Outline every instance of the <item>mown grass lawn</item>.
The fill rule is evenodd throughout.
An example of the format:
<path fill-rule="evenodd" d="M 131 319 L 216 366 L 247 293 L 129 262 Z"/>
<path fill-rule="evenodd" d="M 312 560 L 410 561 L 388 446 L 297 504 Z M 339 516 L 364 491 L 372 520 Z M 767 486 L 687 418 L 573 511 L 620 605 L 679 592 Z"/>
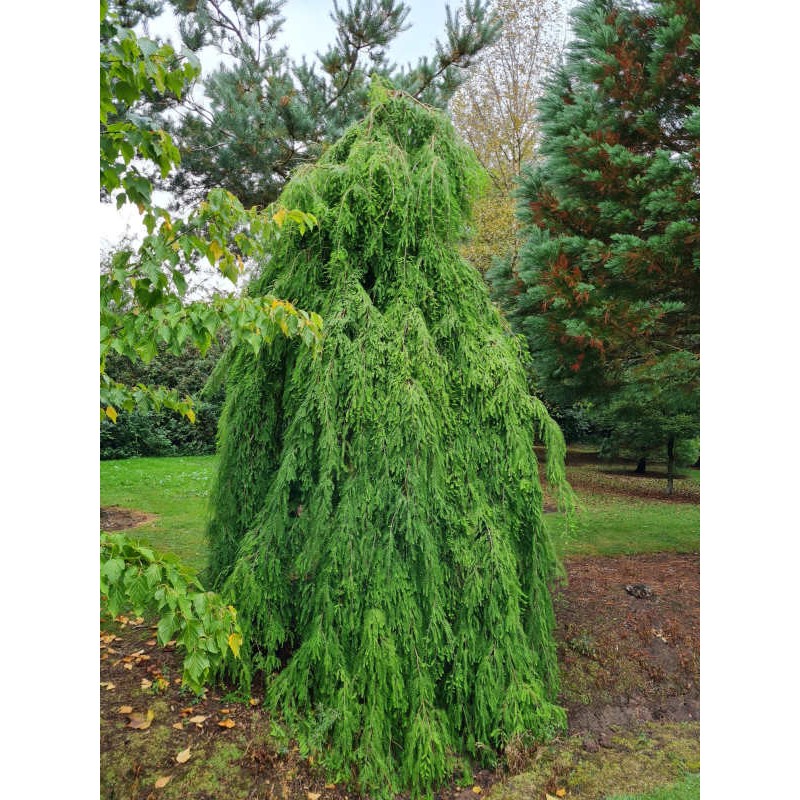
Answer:
<path fill-rule="evenodd" d="M 174 553 L 188 565 L 199 571 L 206 566 L 205 528 L 208 516 L 208 500 L 216 457 L 212 456 L 143 458 L 101 462 L 101 506 L 115 505 L 157 515 L 157 519 L 136 529 L 132 535 L 147 541 L 154 548 Z"/>
<path fill-rule="evenodd" d="M 688 502 L 671 502 L 661 498 L 644 498 L 606 493 L 609 484 L 608 467 L 582 466 L 568 468 L 568 476 L 575 476 L 579 506 L 573 534 L 565 539 L 563 516 L 557 513 L 546 514 L 546 522 L 562 556 L 623 555 L 660 552 L 699 552 L 700 505 Z M 195 457 L 145 458 L 101 462 L 101 505 L 116 505 L 157 515 L 157 519 L 136 529 L 136 535 L 157 549 L 173 552 L 199 572 L 206 566 L 205 528 L 208 516 L 208 497 L 216 461 L 214 456 Z M 678 484 L 695 485 L 699 482 L 699 470 L 685 470 Z"/>

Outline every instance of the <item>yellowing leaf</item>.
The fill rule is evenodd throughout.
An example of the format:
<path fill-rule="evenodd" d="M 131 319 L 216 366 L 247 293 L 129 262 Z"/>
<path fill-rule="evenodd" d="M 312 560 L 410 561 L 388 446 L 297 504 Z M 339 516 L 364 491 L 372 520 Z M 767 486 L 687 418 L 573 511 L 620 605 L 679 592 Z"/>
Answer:
<path fill-rule="evenodd" d="M 135 713 L 129 715 L 130 722 L 129 722 L 128 727 L 139 730 L 145 730 L 150 727 L 151 724 L 154 717 L 154 713 L 152 709 L 145 714 Z"/>
<path fill-rule="evenodd" d="M 220 727 L 229 728 L 234 727 L 236 723 L 231 718 L 227 718 L 217 723 Z"/>
<path fill-rule="evenodd" d="M 482 792 L 482 788 L 478 785 L 474 785 L 472 788 L 472 792 L 476 794 L 480 794 Z"/>
<path fill-rule="evenodd" d="M 156 789 L 160 789 L 167 785 L 171 779 L 171 776 L 165 776 L 157 779 L 154 785 Z"/>
<path fill-rule="evenodd" d="M 191 745 L 184 750 L 180 752 L 176 755 L 176 761 L 179 763 L 184 763 L 188 761 L 191 755 L 190 751 L 191 749 Z"/>
<path fill-rule="evenodd" d="M 116 410 L 112 406 L 108 406 L 105 410 L 106 415 L 112 422 L 116 423 L 117 417 L 118 415 Z"/>
<path fill-rule="evenodd" d="M 119 706 L 118 713 L 125 714 L 129 714 L 133 711 L 133 707 L 128 705 Z"/>
<path fill-rule="evenodd" d="M 273 215 L 272 220 L 277 224 L 279 228 L 282 227 L 287 217 L 287 211 L 285 208 L 281 208 Z"/>
<path fill-rule="evenodd" d="M 223 253 L 223 249 L 216 240 L 212 240 L 209 246 L 209 249 L 211 257 L 210 259 L 213 265 L 221 257 Z"/>
<path fill-rule="evenodd" d="M 259 705 L 260 701 L 256 698 L 251 697 L 249 701 L 250 705 L 254 707 Z"/>
<path fill-rule="evenodd" d="M 566 795 L 566 789 L 564 788 L 560 788 L 556 790 L 556 796 L 560 798 L 564 798 Z"/>
<path fill-rule="evenodd" d="M 186 412 L 186 416 L 190 423 L 194 424 L 196 420 L 196 416 L 194 411 L 192 409 L 188 409 Z"/>
<path fill-rule="evenodd" d="M 239 656 L 240 647 L 242 642 L 242 635 L 237 633 L 231 633 L 228 638 L 228 644 L 230 648 L 233 653 L 234 657 L 238 658 Z"/>

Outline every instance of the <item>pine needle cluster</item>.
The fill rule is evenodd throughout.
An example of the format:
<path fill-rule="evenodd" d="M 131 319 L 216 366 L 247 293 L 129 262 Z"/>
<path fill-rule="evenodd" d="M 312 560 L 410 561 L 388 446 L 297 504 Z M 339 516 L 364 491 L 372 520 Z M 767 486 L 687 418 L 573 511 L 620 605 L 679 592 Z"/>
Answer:
<path fill-rule="evenodd" d="M 443 115 L 399 93 L 377 86 L 366 119 L 353 127 L 313 166 L 302 169 L 285 188 L 282 203 L 315 215 L 320 227 L 302 237 L 292 230 L 282 235 L 250 292 L 276 294 L 318 311 L 326 322 L 322 354 L 279 340 L 256 356 L 246 347 L 230 353 L 210 535 L 212 576 L 236 606 L 244 639 L 233 677 L 247 688 L 259 673 L 266 676 L 268 705 L 284 717 L 306 750 L 315 752 L 333 780 L 348 780 L 373 797 L 405 790 L 424 795 L 451 775 L 455 752 L 490 760 L 515 733 L 546 739 L 565 725 L 565 711 L 556 705 L 557 669 L 549 585 L 560 569 L 544 525 L 535 436 L 547 444 L 547 478 L 567 495 L 563 437 L 539 401 L 529 394 L 520 339 L 513 337 L 489 298 L 479 273 L 459 256 L 458 246 L 482 171 Z"/>

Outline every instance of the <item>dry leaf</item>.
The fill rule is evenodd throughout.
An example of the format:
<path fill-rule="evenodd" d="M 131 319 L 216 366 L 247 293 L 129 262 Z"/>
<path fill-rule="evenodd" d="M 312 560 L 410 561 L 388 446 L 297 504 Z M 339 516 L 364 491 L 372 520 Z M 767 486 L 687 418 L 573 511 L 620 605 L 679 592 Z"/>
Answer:
<path fill-rule="evenodd" d="M 180 710 L 180 713 L 183 715 L 189 714 L 193 712 L 194 708 L 195 707 L 187 707 Z"/>
<path fill-rule="evenodd" d="M 336 784 L 334 783 L 329 783 L 325 784 L 325 786 L 326 789 L 334 789 L 336 788 Z"/>
<path fill-rule="evenodd" d="M 560 798 L 564 798 L 566 795 L 566 789 L 564 788 L 560 788 L 556 790 L 556 796 Z"/>
<path fill-rule="evenodd" d="M 149 689 L 152 685 L 152 681 L 148 679 L 142 677 L 141 682 L 141 689 Z"/>
<path fill-rule="evenodd" d="M 550 794 L 546 792 L 545 795 L 545 800 L 557 800 L 557 798 Z"/>
<path fill-rule="evenodd" d="M 152 709 L 145 714 L 139 713 L 137 712 L 129 715 L 130 722 L 127 727 L 139 730 L 145 730 L 150 727 L 151 724 L 154 717 L 154 713 Z"/>
<path fill-rule="evenodd" d="M 221 709 L 220 712 L 222 714 L 228 714 L 230 713 L 230 709 L 228 708 L 223 708 L 225 709 Z"/>
<path fill-rule="evenodd" d="M 184 763 L 189 760 L 191 753 L 190 754 L 191 745 L 184 750 L 177 754 L 176 759 L 177 763 Z"/>
<path fill-rule="evenodd" d="M 173 723 L 172 727 L 178 730 L 183 730 L 183 722 Z"/>
<path fill-rule="evenodd" d="M 209 717 L 202 715 L 196 715 L 198 716 L 191 717 L 188 721 L 195 724 L 200 725 Z"/>
<path fill-rule="evenodd" d="M 474 785 L 472 788 L 472 792 L 476 794 L 480 794 L 482 792 L 482 788 L 478 785 Z"/>
<path fill-rule="evenodd" d="M 133 665 L 130 663 L 127 663 L 123 664 L 123 667 L 128 670 L 132 670 L 133 669 Z"/>
<path fill-rule="evenodd" d="M 321 797 L 321 793 L 308 791 L 307 796 L 308 800 L 317 800 Z"/>
<path fill-rule="evenodd" d="M 155 783 L 155 788 L 158 789 L 162 788 L 167 785 L 171 779 L 171 776 L 163 776 L 165 777 L 158 778 Z"/>
<path fill-rule="evenodd" d="M 234 727 L 236 723 L 232 719 L 228 718 L 218 722 L 218 726 L 226 728 L 230 728 Z"/>
<path fill-rule="evenodd" d="M 155 646 L 157 642 L 156 639 L 152 639 L 147 641 L 144 643 L 148 646 Z"/>
<path fill-rule="evenodd" d="M 259 705 L 260 701 L 256 698 L 251 697 L 249 701 L 250 705 L 254 707 L 258 705 Z"/>
<path fill-rule="evenodd" d="M 100 685 L 101 686 L 105 687 L 107 691 L 109 691 L 115 689 L 115 685 L 113 682 L 109 681 L 107 682 L 101 682 Z"/>
<path fill-rule="evenodd" d="M 133 711 L 133 707 L 128 705 L 119 706 L 118 713 L 125 714 L 129 714 Z"/>

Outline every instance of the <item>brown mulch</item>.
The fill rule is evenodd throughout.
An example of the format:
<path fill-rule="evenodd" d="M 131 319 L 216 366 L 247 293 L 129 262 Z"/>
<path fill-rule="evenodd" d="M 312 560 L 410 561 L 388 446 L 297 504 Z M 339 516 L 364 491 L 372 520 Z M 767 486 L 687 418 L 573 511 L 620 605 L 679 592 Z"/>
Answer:
<path fill-rule="evenodd" d="M 570 734 L 582 734 L 588 751 L 603 747 L 613 731 L 649 721 L 699 720 L 699 555 L 659 554 L 639 556 L 578 558 L 567 561 L 568 585 L 556 592 L 555 601 L 562 689 L 561 702 L 568 711 Z M 299 755 L 295 746 L 276 749 L 266 712 L 247 698 L 226 698 L 224 689 L 215 689 L 199 700 L 180 690 L 181 659 L 174 647 L 158 648 L 153 627 L 143 620 L 122 617 L 104 625 L 100 643 L 101 703 L 101 759 L 122 751 L 144 732 L 126 727 L 130 718 L 119 710 L 128 704 L 140 712 L 157 701 L 160 705 L 151 729 L 161 728 L 164 751 L 172 756 L 191 744 L 198 758 L 236 740 L 244 751 L 229 772 L 256 794 L 241 793 L 231 784 L 228 797 L 307 798 L 316 793 L 329 800 L 357 797 L 343 786 L 329 786 L 314 765 Z M 139 775 L 134 768 L 123 777 L 114 777 L 115 790 L 127 798 L 152 798 L 152 784 L 139 786 Z M 476 796 L 471 787 L 452 786 L 437 795 L 442 800 L 463 800 Z M 502 778 L 501 772 L 475 772 L 472 783 L 485 789 Z M 652 595 L 640 599 L 626 592 L 625 586 L 644 583 Z M 207 717 L 200 725 L 188 722 L 197 715 Z M 217 723 L 231 719 L 235 726 L 226 729 Z M 177 780 L 181 768 L 172 763 L 171 771 Z M 204 791 L 184 797 L 206 798 Z"/>
<path fill-rule="evenodd" d="M 108 506 L 100 508 L 100 530 L 105 531 L 112 532 L 130 529 L 138 527 L 156 519 L 157 515 L 147 513 L 132 509 L 125 508 L 118 506 Z"/>

